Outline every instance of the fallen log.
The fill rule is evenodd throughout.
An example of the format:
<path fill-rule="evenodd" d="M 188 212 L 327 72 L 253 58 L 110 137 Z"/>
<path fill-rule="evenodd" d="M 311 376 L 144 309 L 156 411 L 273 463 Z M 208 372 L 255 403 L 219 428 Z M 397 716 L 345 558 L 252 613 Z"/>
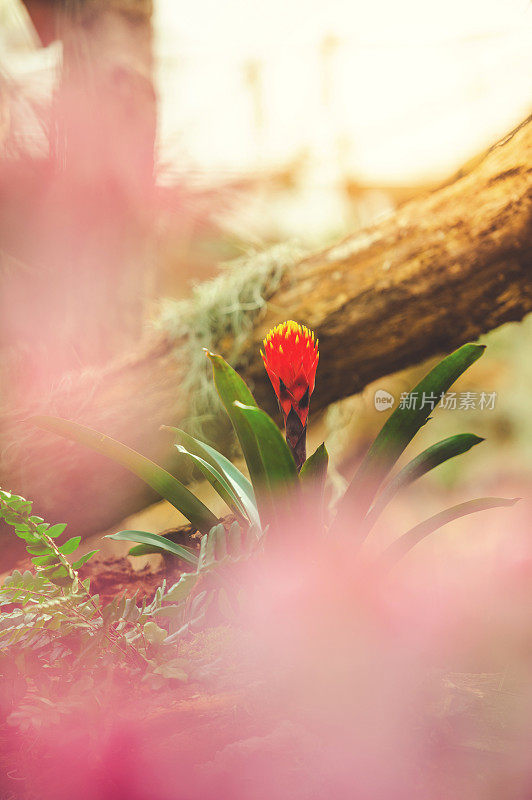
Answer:
<path fill-rule="evenodd" d="M 380 222 L 328 249 L 282 268 L 274 285 L 264 287 L 265 307 L 249 312 L 250 333 L 236 352 L 232 333 L 212 334 L 208 343 L 231 360 L 253 387 L 259 404 L 272 411 L 274 398 L 258 352 L 262 337 L 273 324 L 291 317 L 314 328 L 319 336 L 321 354 L 316 392 L 312 401 L 313 411 L 359 391 L 373 380 L 452 349 L 508 321 L 519 320 L 532 309 L 532 120 L 528 120 L 488 151 L 472 170 L 429 194 L 414 199 Z M 6 409 L 0 415 L 1 450 L 0 485 L 35 500 L 35 511 L 51 521 L 67 521 L 80 536 L 104 528 L 147 504 L 152 496 L 138 480 L 104 458 L 30 427 L 24 420 L 32 413 L 50 413 L 72 418 L 108 433 L 167 466 L 174 457 L 166 436 L 158 431 L 160 424 L 177 424 L 190 412 L 191 390 L 182 391 L 190 368 L 186 349 L 198 347 L 194 330 L 176 337 L 164 333 L 144 345 L 142 350 L 99 371 L 69 374 L 49 397 Z"/>

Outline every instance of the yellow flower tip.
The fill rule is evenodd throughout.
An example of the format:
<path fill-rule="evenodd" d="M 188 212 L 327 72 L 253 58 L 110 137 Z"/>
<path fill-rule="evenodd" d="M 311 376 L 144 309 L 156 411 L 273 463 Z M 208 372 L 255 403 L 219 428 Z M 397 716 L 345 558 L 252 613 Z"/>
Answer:
<path fill-rule="evenodd" d="M 292 320 L 288 320 L 275 326 L 270 330 L 264 339 L 264 344 L 273 343 L 274 339 L 283 338 L 287 339 L 293 336 L 298 344 L 301 338 L 315 340 L 315 334 L 306 325 L 302 325 Z"/>

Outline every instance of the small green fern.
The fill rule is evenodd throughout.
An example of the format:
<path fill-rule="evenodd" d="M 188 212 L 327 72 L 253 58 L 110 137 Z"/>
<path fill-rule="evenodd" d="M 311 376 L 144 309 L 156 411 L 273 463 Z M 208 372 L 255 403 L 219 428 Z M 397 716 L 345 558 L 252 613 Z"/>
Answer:
<path fill-rule="evenodd" d="M 82 666 L 84 676 L 96 675 L 99 670 L 122 665 L 139 679 L 158 685 L 169 680 L 187 680 L 192 667 L 179 656 L 176 643 L 190 628 L 189 623 L 202 607 L 203 600 L 194 603 L 183 589 L 187 582 L 183 579 L 167 590 L 165 581 L 157 590 L 151 602 L 140 601 L 137 592 L 132 598 L 118 597 L 103 605 L 98 595 L 91 594 L 89 579 L 81 580 L 77 570 L 98 551 L 87 553 L 71 563 L 66 556 L 74 556 L 80 542 L 79 536 L 59 543 L 66 526 L 62 524 L 51 526 L 32 513 L 32 503 L 21 497 L 0 489 L 0 516 L 24 542 L 34 566 L 34 570 L 14 570 L 0 587 L 0 674 L 24 687 L 17 697 L 13 694 L 13 706 L 9 721 L 18 727 L 38 726 L 38 710 L 45 714 L 51 702 L 56 707 L 55 690 L 60 683 L 62 693 L 74 690 Z M 213 557 L 204 559 L 203 573 L 212 568 Z M 188 588 L 194 587 L 189 578 Z"/>

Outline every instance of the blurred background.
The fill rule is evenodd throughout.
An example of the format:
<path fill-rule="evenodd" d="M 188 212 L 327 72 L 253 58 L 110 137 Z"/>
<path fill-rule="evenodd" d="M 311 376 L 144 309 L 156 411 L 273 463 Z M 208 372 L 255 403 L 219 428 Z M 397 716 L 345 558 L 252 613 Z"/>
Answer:
<path fill-rule="evenodd" d="M 157 316 L 162 298 L 186 298 L 194 284 L 215 275 L 221 262 L 280 241 L 295 240 L 308 249 L 319 248 L 378 219 L 409 198 L 432 189 L 464 167 L 528 115 L 532 106 L 532 9 L 528 0 L 402 0 L 304 2 L 300 0 L 271 0 L 266 8 L 257 0 L 197 0 L 193 3 L 163 0 L 0 0 L 0 340 L 2 391 L 11 403 L 35 390 L 48 391 L 73 370 L 98 367 L 132 349 Z M 527 481 L 532 471 L 532 423 L 530 416 L 532 326 L 529 320 L 490 334 L 488 354 L 458 389 L 497 394 L 493 410 L 442 411 L 420 434 L 419 448 L 438 436 L 469 429 L 490 439 L 456 464 L 441 468 L 424 485 L 450 491 L 469 482 L 500 495 L 507 480 Z M 311 434 L 318 442 L 326 433 L 342 482 L 383 420 L 372 399 L 380 387 L 399 396 L 424 370 L 415 369 L 381 382 L 332 408 Z M 416 488 L 415 517 L 425 497 Z"/>

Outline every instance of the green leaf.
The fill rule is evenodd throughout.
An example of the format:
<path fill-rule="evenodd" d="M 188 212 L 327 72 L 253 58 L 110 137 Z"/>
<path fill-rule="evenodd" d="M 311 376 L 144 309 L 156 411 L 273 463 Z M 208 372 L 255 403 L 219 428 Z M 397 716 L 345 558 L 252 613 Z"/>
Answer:
<path fill-rule="evenodd" d="M 323 442 L 308 459 L 303 463 L 300 473 L 301 486 L 304 494 L 309 500 L 311 504 L 311 508 L 320 516 L 320 521 L 323 526 L 324 520 L 324 493 L 326 481 L 329 458 L 328 452 Z"/>
<path fill-rule="evenodd" d="M 321 443 L 311 456 L 306 459 L 301 469 L 300 476 L 302 483 L 320 487 L 322 492 L 326 480 L 329 458 L 325 443 Z"/>
<path fill-rule="evenodd" d="M 235 404 L 236 401 L 250 407 L 257 405 L 253 396 L 245 383 L 231 366 L 221 357 L 221 356 L 205 351 L 212 364 L 215 386 L 219 396 L 232 423 L 243 453 L 247 465 L 255 495 L 258 487 L 263 483 L 263 467 L 258 450 L 256 438 L 249 423 Z"/>
<path fill-rule="evenodd" d="M 144 636 L 150 644 L 158 645 L 162 644 L 167 637 L 167 633 L 164 629 L 159 627 L 156 623 L 150 620 L 144 624 L 143 628 L 143 632 Z"/>
<path fill-rule="evenodd" d="M 36 416 L 29 420 L 39 427 L 80 443 L 110 458 L 128 469 L 144 481 L 182 513 L 199 531 L 206 532 L 218 521 L 212 512 L 179 481 L 155 463 L 130 448 L 115 440 L 90 428 L 68 420 L 47 416 Z"/>
<path fill-rule="evenodd" d="M 159 546 L 149 545 L 136 545 L 128 550 L 128 556 L 132 556 L 137 557 L 137 556 L 154 555 L 164 555 L 167 551 Z"/>
<path fill-rule="evenodd" d="M 245 405 L 239 401 L 235 401 L 234 405 L 240 410 L 252 429 L 256 439 L 258 449 L 262 463 L 263 475 L 263 482 L 268 483 L 272 488 L 277 485 L 284 485 L 298 482 L 298 473 L 293 456 L 281 432 L 275 423 L 267 413 L 258 407 Z"/>
<path fill-rule="evenodd" d="M 391 544 L 384 552 L 382 559 L 386 565 L 393 565 L 417 544 L 437 529 L 456 519 L 481 511 L 499 507 L 513 506 L 520 498 L 511 499 L 492 497 L 481 498 L 461 503 L 443 511 L 418 524 L 404 534 Z"/>
<path fill-rule="evenodd" d="M 175 446 L 179 452 L 189 457 L 199 468 L 207 480 L 209 482 L 231 510 L 241 517 L 247 519 L 246 511 L 239 498 L 233 491 L 231 486 L 223 474 L 201 457 L 190 452 L 182 444 L 176 444 Z"/>
<path fill-rule="evenodd" d="M 186 573 L 181 576 L 179 581 L 170 588 L 164 597 L 165 602 L 179 603 L 186 599 L 195 586 L 199 579 L 198 575 L 193 573 Z"/>
<path fill-rule="evenodd" d="M 225 527 L 221 523 L 216 526 L 207 534 L 202 537 L 197 567 L 198 571 L 208 568 L 214 564 L 216 560 L 216 541 L 219 535 L 225 535 Z"/>
<path fill-rule="evenodd" d="M 196 566 L 198 561 L 197 555 L 187 548 L 171 541 L 167 538 L 158 534 L 140 531 L 126 530 L 105 537 L 110 538 L 115 540 L 136 542 L 142 545 L 148 545 L 157 547 L 160 550 L 171 553 Z"/>
<path fill-rule="evenodd" d="M 41 556 L 40 555 L 52 554 L 53 552 L 52 548 L 45 542 L 40 541 L 36 544 L 30 545 L 26 545 L 26 551 L 31 555 Z"/>
<path fill-rule="evenodd" d="M 42 566 L 47 564 L 56 563 L 56 554 L 52 553 L 45 555 L 37 556 L 31 559 L 32 563 L 38 566 Z"/>
<path fill-rule="evenodd" d="M 75 552 L 79 545 L 81 541 L 81 536 L 77 536 L 71 538 L 58 548 L 60 552 L 64 555 L 69 555 Z"/>
<path fill-rule="evenodd" d="M 233 404 L 239 411 L 255 437 L 255 442 L 257 458 L 254 488 L 263 525 L 276 516 L 278 498 L 285 500 L 289 498 L 290 489 L 299 484 L 299 477 L 293 456 L 282 434 L 277 426 L 267 413 L 255 406 L 247 406 L 237 401 Z"/>
<path fill-rule="evenodd" d="M 178 428 L 167 426 L 162 426 L 163 429 L 170 431 L 177 437 L 189 452 L 203 459 L 222 474 L 230 485 L 233 493 L 238 499 L 244 508 L 249 521 L 253 524 L 259 525 L 259 519 L 255 497 L 252 485 L 248 478 L 224 456 L 209 445 L 194 438 Z"/>
<path fill-rule="evenodd" d="M 417 395 L 419 402 L 412 408 L 398 406 L 388 419 L 374 441 L 337 507 L 340 521 L 350 522 L 354 509 L 361 517 L 365 515 L 378 487 L 417 432 L 426 422 L 429 416 L 440 400 L 442 393 L 446 392 L 459 376 L 481 356 L 486 348 L 482 345 L 465 344 L 438 363 L 416 386 L 411 393 Z M 434 408 L 430 403 L 421 404 L 422 396 L 435 398 Z"/>
<path fill-rule="evenodd" d="M 234 558 L 239 558 L 243 552 L 242 535 L 241 529 L 238 523 L 234 522 L 230 527 L 227 536 L 227 549 L 230 556 Z"/>
<path fill-rule="evenodd" d="M 473 434 L 465 433 L 449 437 L 430 447 L 425 450 L 412 460 L 404 467 L 385 485 L 375 501 L 366 518 L 366 526 L 369 531 L 376 520 L 386 506 L 397 492 L 409 485 L 442 463 L 452 458 L 465 453 L 484 439 Z"/>
<path fill-rule="evenodd" d="M 68 576 L 68 571 L 66 567 L 62 566 L 60 566 L 60 567 L 53 572 L 52 572 L 50 578 L 55 579 Z"/>
<path fill-rule="evenodd" d="M 163 550 L 161 547 L 153 545 L 142 544 L 134 547 L 128 551 L 128 555 L 134 556 L 138 556 L 156 554 L 164 554 L 168 551 Z M 165 540 L 179 544 L 183 537 L 183 532 L 179 530 L 175 530 L 160 534 Z M 195 551 L 191 548 L 186 547 L 193 552 Z"/>
<path fill-rule="evenodd" d="M 231 366 L 221 356 L 205 350 L 207 356 L 212 363 L 214 380 L 217 391 L 224 406 L 230 418 L 232 419 L 233 409 L 233 402 L 238 401 L 249 406 L 258 406 L 251 392 L 245 382 Z"/>
<path fill-rule="evenodd" d="M 57 538 L 63 533 L 67 526 L 66 523 L 59 523 L 52 526 L 46 531 L 46 535 L 52 538 Z"/>
<path fill-rule="evenodd" d="M 216 389 L 233 425 L 245 458 L 255 495 L 260 518 L 263 525 L 267 524 L 275 515 L 275 502 L 272 495 L 273 483 L 279 487 L 283 479 L 297 480 L 297 470 L 291 453 L 275 423 L 259 408 L 245 383 L 236 372 L 221 356 L 206 352 L 212 364 Z M 258 442 L 261 436 L 265 437 L 264 442 Z"/>
<path fill-rule="evenodd" d="M 87 553 L 82 556 L 72 564 L 72 569 L 77 570 L 78 569 L 91 559 L 95 554 L 99 552 L 99 550 L 94 550 Z"/>

